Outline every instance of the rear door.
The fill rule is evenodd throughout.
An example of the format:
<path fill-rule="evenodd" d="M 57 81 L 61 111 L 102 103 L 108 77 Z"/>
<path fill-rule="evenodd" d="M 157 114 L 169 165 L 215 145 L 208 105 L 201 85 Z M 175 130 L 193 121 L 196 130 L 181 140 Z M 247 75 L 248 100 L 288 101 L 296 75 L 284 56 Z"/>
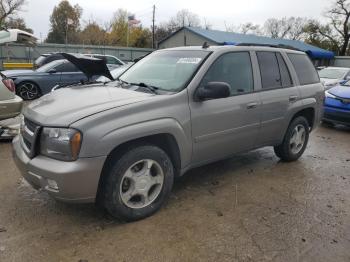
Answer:
<path fill-rule="evenodd" d="M 199 86 L 205 85 L 209 82 L 226 82 L 231 86 L 230 97 L 203 101 L 195 101 L 191 99 L 190 104 L 193 140 L 193 163 L 201 163 L 225 157 L 237 152 L 248 150 L 253 147 L 258 135 L 260 123 L 260 107 L 259 94 L 254 92 L 254 81 L 251 57 L 248 51 L 225 53 L 218 58 L 213 63 L 204 76 Z"/>
<path fill-rule="evenodd" d="M 292 78 L 287 66 L 286 61 L 280 52 L 266 51 L 257 51 L 256 54 L 261 76 L 261 86 L 260 99 L 262 104 L 261 107 L 261 130 L 258 141 L 258 145 L 272 145 L 283 138 L 284 134 L 284 126 L 290 109 L 300 98 L 299 87 L 293 84 Z"/>

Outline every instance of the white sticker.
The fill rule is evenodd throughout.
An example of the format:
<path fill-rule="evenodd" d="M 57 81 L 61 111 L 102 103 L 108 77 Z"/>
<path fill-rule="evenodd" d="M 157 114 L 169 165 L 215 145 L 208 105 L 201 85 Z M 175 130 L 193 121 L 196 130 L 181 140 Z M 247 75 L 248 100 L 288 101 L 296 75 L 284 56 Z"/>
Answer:
<path fill-rule="evenodd" d="M 202 59 L 203 58 L 189 57 L 187 58 L 181 58 L 176 62 L 178 63 L 193 64 L 198 64 Z"/>

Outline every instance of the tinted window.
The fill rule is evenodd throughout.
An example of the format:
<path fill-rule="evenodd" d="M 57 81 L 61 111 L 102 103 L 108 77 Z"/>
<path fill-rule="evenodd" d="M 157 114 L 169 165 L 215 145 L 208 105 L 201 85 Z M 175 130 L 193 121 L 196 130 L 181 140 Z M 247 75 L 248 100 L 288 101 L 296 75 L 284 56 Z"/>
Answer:
<path fill-rule="evenodd" d="M 275 88 L 282 87 L 281 77 L 280 75 L 277 58 L 275 53 L 273 52 L 257 52 L 258 61 L 261 75 L 262 87 L 263 88 Z"/>
<path fill-rule="evenodd" d="M 79 71 L 72 63 L 68 62 L 66 63 L 64 63 L 59 65 L 55 68 L 57 72 L 75 72 Z"/>
<path fill-rule="evenodd" d="M 252 67 L 249 52 L 234 52 L 232 53 L 225 54 L 215 61 L 206 74 L 203 79 L 201 84 L 205 85 L 209 82 L 225 82 L 229 84 L 231 88 L 231 95 L 235 95 L 243 93 L 252 92 L 254 88 L 253 81 Z"/>
<path fill-rule="evenodd" d="M 292 86 L 292 82 L 290 74 L 285 62 L 281 54 L 280 53 L 276 53 L 277 58 L 280 71 L 281 79 L 283 88 L 284 87 L 288 87 Z"/>
<path fill-rule="evenodd" d="M 288 56 L 291 61 L 293 65 L 301 85 L 311 84 L 319 82 L 319 78 L 316 71 L 315 67 L 307 56 L 303 54 L 293 54 L 289 53 Z"/>

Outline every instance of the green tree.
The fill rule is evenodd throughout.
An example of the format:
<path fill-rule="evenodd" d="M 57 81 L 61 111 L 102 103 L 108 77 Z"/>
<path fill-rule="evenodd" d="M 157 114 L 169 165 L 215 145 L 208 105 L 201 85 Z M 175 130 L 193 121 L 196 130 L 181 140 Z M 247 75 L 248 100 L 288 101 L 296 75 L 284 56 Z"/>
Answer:
<path fill-rule="evenodd" d="M 59 5 L 54 7 L 53 11 L 50 18 L 51 29 L 45 42 L 54 43 L 78 43 L 79 41 L 80 22 L 80 18 L 82 14 L 82 8 L 78 4 L 74 6 L 70 5 L 70 3 L 66 0 L 62 0 Z"/>
<path fill-rule="evenodd" d="M 79 39 L 80 39 L 79 42 L 84 44 L 91 45 L 106 45 L 107 43 L 107 34 L 105 30 L 94 21 L 89 21 L 83 30 L 81 31 Z"/>
<path fill-rule="evenodd" d="M 114 14 L 111 23 L 111 31 L 109 35 L 109 43 L 112 45 L 126 46 L 127 45 L 127 41 L 128 21 L 128 14 L 127 10 L 122 9 L 118 9 Z"/>

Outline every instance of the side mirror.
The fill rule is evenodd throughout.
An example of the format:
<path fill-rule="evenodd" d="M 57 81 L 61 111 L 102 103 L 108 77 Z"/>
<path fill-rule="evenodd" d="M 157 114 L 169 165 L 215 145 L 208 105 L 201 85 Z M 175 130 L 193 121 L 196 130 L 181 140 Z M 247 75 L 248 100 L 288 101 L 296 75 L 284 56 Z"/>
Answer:
<path fill-rule="evenodd" d="M 231 88 L 229 84 L 225 82 L 209 82 L 204 86 L 202 86 L 198 88 L 195 94 L 195 100 L 200 101 L 208 100 L 210 99 L 214 99 L 225 98 L 230 96 L 230 90 Z"/>
<path fill-rule="evenodd" d="M 51 74 L 58 72 L 56 70 L 56 69 L 53 68 L 49 70 L 48 73 Z"/>

